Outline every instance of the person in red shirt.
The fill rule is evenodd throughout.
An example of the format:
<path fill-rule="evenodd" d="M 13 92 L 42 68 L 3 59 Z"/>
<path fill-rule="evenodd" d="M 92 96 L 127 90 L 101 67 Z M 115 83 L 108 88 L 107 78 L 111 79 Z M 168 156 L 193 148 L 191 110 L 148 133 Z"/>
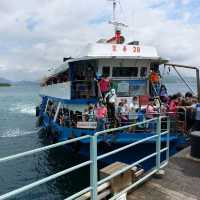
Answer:
<path fill-rule="evenodd" d="M 100 91 L 101 91 L 103 99 L 105 96 L 107 92 L 108 94 L 110 87 L 110 81 L 108 77 L 104 75 L 103 77 L 99 82 Z"/>
<path fill-rule="evenodd" d="M 104 106 L 103 102 L 100 102 L 96 109 L 97 126 L 97 131 L 100 131 L 105 130 L 105 126 L 107 114 L 107 109 L 105 105 Z"/>

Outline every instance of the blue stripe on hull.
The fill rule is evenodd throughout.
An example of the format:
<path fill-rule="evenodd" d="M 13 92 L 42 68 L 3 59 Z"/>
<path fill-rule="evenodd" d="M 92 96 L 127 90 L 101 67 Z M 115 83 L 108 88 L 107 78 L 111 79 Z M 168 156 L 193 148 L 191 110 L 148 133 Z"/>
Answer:
<path fill-rule="evenodd" d="M 64 104 L 73 104 L 77 105 L 75 104 L 85 105 L 83 104 L 87 105 L 91 103 L 91 104 L 95 104 L 97 103 L 97 99 L 94 98 L 90 99 L 76 99 L 70 100 L 58 98 L 50 96 L 39 95 L 43 98 L 47 98 L 54 101 L 58 101 Z"/>
<path fill-rule="evenodd" d="M 138 160 L 143 157 L 155 152 L 156 150 L 156 138 L 149 141 L 118 153 L 103 159 L 102 162 L 108 164 L 118 161 L 130 164 Z M 123 146 L 140 140 L 150 136 L 154 134 L 150 133 L 142 132 L 140 133 L 136 133 L 132 134 L 128 133 L 116 133 L 114 136 L 108 135 L 104 138 L 100 137 L 98 139 L 98 155 L 108 152 Z M 63 141 L 69 139 L 73 136 L 74 137 L 78 137 L 84 135 L 92 135 L 96 132 L 93 130 L 88 130 L 73 128 L 68 128 L 62 127 L 57 124 L 49 119 L 48 115 L 44 114 L 43 117 L 43 122 L 46 127 L 50 127 L 54 134 L 53 136 L 56 141 Z M 90 139 L 85 139 L 80 142 L 66 146 L 67 149 L 84 156 L 89 157 Z M 176 154 L 177 150 L 176 150 L 179 140 L 177 135 L 170 135 L 170 155 Z M 155 166 L 155 157 L 141 164 L 146 171 L 154 166 Z M 163 149 L 166 144 L 166 136 L 162 136 L 161 140 L 162 144 Z M 161 160 L 165 160 L 165 153 L 162 153 Z"/>

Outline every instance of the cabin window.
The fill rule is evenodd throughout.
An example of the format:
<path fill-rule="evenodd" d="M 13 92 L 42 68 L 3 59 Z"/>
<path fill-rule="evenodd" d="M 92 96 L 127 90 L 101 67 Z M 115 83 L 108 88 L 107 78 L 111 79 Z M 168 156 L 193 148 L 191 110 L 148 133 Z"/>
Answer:
<path fill-rule="evenodd" d="M 71 85 L 72 89 L 71 94 L 72 99 L 82 99 L 97 98 L 98 96 L 98 91 L 97 82 L 95 81 L 73 81 Z"/>
<path fill-rule="evenodd" d="M 110 67 L 108 66 L 103 66 L 102 71 L 102 75 L 106 76 L 106 77 L 110 76 Z"/>
<path fill-rule="evenodd" d="M 115 77 L 137 77 L 138 75 L 138 68 L 136 67 L 113 67 L 112 76 Z"/>
<path fill-rule="evenodd" d="M 146 95 L 147 91 L 147 84 L 146 80 L 123 80 L 117 81 L 119 80 L 115 80 L 110 84 L 112 84 L 112 88 L 115 88 L 116 92 L 118 97 L 126 97 L 137 96 L 141 96 Z"/>
<path fill-rule="evenodd" d="M 140 70 L 140 77 L 146 77 L 147 75 L 147 67 L 142 67 Z"/>

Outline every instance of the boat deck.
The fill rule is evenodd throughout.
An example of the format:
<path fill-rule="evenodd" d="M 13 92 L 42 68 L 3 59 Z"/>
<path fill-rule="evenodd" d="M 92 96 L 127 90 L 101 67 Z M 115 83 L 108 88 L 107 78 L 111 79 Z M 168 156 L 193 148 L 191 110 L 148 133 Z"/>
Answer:
<path fill-rule="evenodd" d="M 165 174 L 163 178 L 159 179 L 155 177 L 143 184 L 133 191 L 130 192 L 127 199 L 130 200 L 200 200 L 200 161 L 194 160 L 190 158 L 189 154 L 191 149 L 189 148 L 183 150 L 171 158 L 168 165 L 165 169 Z"/>

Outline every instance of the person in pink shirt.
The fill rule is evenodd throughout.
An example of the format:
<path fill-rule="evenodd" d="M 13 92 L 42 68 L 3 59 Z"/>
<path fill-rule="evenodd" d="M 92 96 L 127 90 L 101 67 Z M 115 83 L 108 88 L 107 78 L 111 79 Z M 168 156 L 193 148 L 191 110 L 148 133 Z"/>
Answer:
<path fill-rule="evenodd" d="M 100 102 L 96 109 L 97 126 L 97 131 L 100 131 L 105 130 L 105 126 L 107 114 L 107 109 L 105 105 L 101 102 Z"/>
<path fill-rule="evenodd" d="M 157 117 L 158 111 L 157 111 L 155 106 L 154 105 L 154 100 L 155 99 L 151 98 L 150 97 L 149 102 L 146 108 L 146 118 L 147 120 L 152 119 L 156 117 Z M 155 130 L 156 126 L 155 121 L 152 121 L 148 123 L 148 129 L 151 131 Z"/>
<path fill-rule="evenodd" d="M 105 96 L 107 92 L 108 94 L 110 87 L 110 81 L 108 77 L 104 75 L 103 77 L 99 82 L 100 91 L 101 91 L 103 99 Z"/>
<path fill-rule="evenodd" d="M 150 97 L 149 102 L 146 108 L 146 119 L 151 119 L 157 116 L 155 115 L 159 112 L 157 112 L 155 107 L 154 106 L 154 99 L 151 99 Z"/>

